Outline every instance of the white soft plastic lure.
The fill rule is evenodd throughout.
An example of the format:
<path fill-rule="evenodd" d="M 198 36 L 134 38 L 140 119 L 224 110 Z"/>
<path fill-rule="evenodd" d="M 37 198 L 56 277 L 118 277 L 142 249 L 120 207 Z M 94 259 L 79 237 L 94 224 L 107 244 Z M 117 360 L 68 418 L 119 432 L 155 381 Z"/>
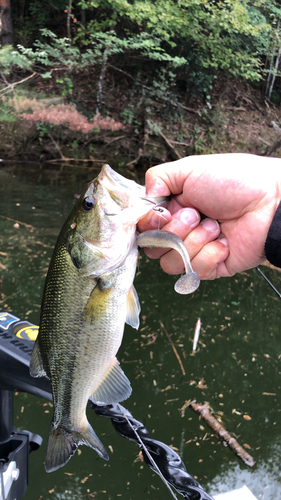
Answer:
<path fill-rule="evenodd" d="M 197 348 L 198 340 L 199 340 L 200 332 L 202 324 L 200 317 L 199 317 L 196 323 L 194 334 L 193 347 L 193 352 L 195 352 Z"/>

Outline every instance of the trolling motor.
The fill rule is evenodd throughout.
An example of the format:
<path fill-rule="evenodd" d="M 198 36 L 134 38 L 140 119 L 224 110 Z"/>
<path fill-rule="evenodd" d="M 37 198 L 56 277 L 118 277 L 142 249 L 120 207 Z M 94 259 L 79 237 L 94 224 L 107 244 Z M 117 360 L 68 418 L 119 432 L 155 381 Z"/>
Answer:
<path fill-rule="evenodd" d="M 28 483 L 28 473 L 29 453 L 38 449 L 43 441 L 41 437 L 28 431 L 17 431 L 13 425 L 13 391 L 25 392 L 52 401 L 51 386 L 49 381 L 46 377 L 38 378 L 31 377 L 29 373 L 29 365 L 34 343 L 38 333 L 38 327 L 7 312 L 0 312 L 0 500 L 19 500 L 24 496 Z M 152 438 L 143 424 L 135 419 L 126 408 L 118 404 L 106 405 L 90 404 L 96 414 L 105 417 L 110 418 L 115 429 L 121 436 L 135 442 L 140 446 L 147 464 L 153 470 L 187 500 L 212 500 L 211 496 L 207 494 L 199 483 L 187 471 L 179 455 L 167 445 Z M 172 496 L 176 498 L 171 489 Z"/>
<path fill-rule="evenodd" d="M 29 362 L 33 347 L 33 336 L 37 327 L 6 312 L 0 312 L 0 500 L 19 500 L 25 493 L 28 483 L 28 475 L 29 453 L 38 449 L 43 441 L 41 437 L 28 431 L 16 431 L 13 422 L 13 391 L 27 392 L 51 400 L 50 385 L 47 379 L 32 380 L 29 374 Z"/>

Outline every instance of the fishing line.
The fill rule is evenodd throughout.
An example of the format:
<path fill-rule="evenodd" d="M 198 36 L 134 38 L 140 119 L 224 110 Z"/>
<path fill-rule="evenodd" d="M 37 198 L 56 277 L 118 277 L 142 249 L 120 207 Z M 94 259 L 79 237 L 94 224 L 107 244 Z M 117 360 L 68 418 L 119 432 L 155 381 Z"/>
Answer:
<path fill-rule="evenodd" d="M 146 446 L 125 414 L 121 405 L 117 404 L 118 407 L 130 427 L 133 431 L 136 437 L 140 444 L 140 445 L 144 450 L 151 463 L 158 474 L 170 492 L 172 496 L 175 500 L 178 500 L 177 496 L 174 493 L 168 482 L 166 480 L 158 466 L 151 455 Z"/>
<path fill-rule="evenodd" d="M 206 286 L 206 280 L 204 280 L 204 282 L 202 296 L 200 308 L 200 311 L 203 312 L 203 304 L 205 292 Z"/>
<path fill-rule="evenodd" d="M 206 281 L 204 281 L 204 284 L 202 294 L 201 304 L 199 310 L 199 314 L 195 327 L 193 342 L 193 347 L 192 352 L 196 352 L 197 345 L 199 338 L 201 328 L 202 324 L 201 319 L 201 313 L 203 313 L 203 304 L 206 286 Z"/>
<path fill-rule="evenodd" d="M 262 276 L 275 292 L 277 294 L 280 299 L 281 297 L 281 293 L 278 291 L 267 277 L 261 270 L 258 266 L 256 268 Z"/>
<path fill-rule="evenodd" d="M 163 476 L 173 488 L 187 500 L 213 500 L 213 498 L 207 493 L 193 476 L 188 473 L 180 456 L 174 450 L 164 443 L 151 437 L 148 431 L 140 421 L 136 420 L 130 412 L 124 407 L 116 403 L 108 405 L 102 405 L 96 404 L 90 401 L 90 405 L 96 414 L 103 417 L 110 418 L 114 428 L 119 435 L 136 443 L 140 446 L 139 437 L 142 439 L 149 451 L 153 456 L 155 460 L 151 461 L 146 453 L 145 449 L 142 449 L 145 462 L 152 470 L 158 474 L 158 469 L 160 469 Z M 156 469 L 154 462 L 158 465 Z"/>

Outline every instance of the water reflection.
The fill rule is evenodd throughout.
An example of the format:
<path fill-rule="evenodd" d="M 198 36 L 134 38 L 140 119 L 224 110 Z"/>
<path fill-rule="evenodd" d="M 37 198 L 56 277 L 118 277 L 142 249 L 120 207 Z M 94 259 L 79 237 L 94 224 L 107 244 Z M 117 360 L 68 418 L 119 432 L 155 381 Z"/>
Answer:
<path fill-rule="evenodd" d="M 237 479 L 239 478 L 239 484 L 241 485 L 245 484 L 257 498 L 263 500 L 276 499 L 280 499 L 280 469 L 278 463 L 280 456 L 280 439 L 277 439 L 278 445 L 272 447 L 272 458 L 267 461 L 261 460 L 255 469 L 250 473 L 246 470 L 241 470 L 238 464 L 225 465 L 220 472 L 213 480 L 208 483 L 208 487 L 212 491 L 217 491 L 221 493 L 239 488 Z"/>
<path fill-rule="evenodd" d="M 179 450 L 188 471 L 198 479 L 208 492 L 214 494 L 247 485 L 258 498 L 269 500 L 281 498 L 280 416 L 281 354 L 279 299 L 255 270 L 244 273 L 237 277 L 205 283 L 191 298 L 176 295 L 172 287 L 177 277 L 166 276 L 159 268 L 158 262 L 150 261 L 142 254 L 135 283 L 141 302 L 141 326 L 138 333 L 127 326 L 118 358 L 132 384 L 133 393 L 126 405 L 136 418 L 144 423 L 153 436 Z M 0 264 L 1 308 L 38 325 L 41 298 L 44 281 L 53 246 L 61 226 L 85 183 L 95 176 L 95 170 L 41 166 L 31 171 L 26 168 L 15 166 L 8 169 L 0 167 Z M 88 412 L 89 419 L 110 454 L 109 464 L 102 461 L 93 451 L 83 446 L 80 455 L 76 454 L 64 468 L 49 475 L 45 473 L 43 465 L 47 438 L 52 410 L 45 401 L 23 394 L 15 396 L 15 425 L 21 429 L 28 429 L 41 435 L 45 439 L 41 449 L 30 456 L 30 483 L 26 496 L 26 500 L 77 498 L 117 499 L 170 498 L 169 493 L 156 475 L 151 472 L 141 460 L 138 447 L 117 435 L 109 421 Z M 179 410 L 189 398 L 202 403 L 208 401 L 225 426 L 255 459 L 256 465 L 251 470 L 219 442 L 208 427 L 188 408 L 182 418 Z M 195 324 L 199 315 L 203 321 L 197 353 L 192 354 L 192 343 Z M 266 269 L 266 273 L 277 288 L 281 289 L 281 277 L 278 271 Z M 159 321 L 163 323 L 183 364 L 186 376 L 182 371 L 168 338 Z"/>

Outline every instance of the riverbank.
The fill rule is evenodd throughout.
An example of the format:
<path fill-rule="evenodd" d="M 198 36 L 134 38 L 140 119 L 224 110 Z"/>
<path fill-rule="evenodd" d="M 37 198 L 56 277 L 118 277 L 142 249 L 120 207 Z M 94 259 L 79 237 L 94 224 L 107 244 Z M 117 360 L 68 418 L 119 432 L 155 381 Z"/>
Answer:
<path fill-rule="evenodd" d="M 114 167 L 123 166 L 131 167 L 140 166 L 147 168 L 165 161 L 175 160 L 188 155 L 230 152 L 245 152 L 262 155 L 281 157 L 281 110 L 265 100 L 257 90 L 238 84 L 234 89 L 214 89 L 211 102 L 207 105 L 198 101 L 189 102 L 184 96 L 177 102 L 170 100 L 164 104 L 156 101 L 151 104 L 150 109 L 140 105 L 136 98 L 125 102 L 119 95 L 111 96 L 105 95 L 104 100 L 108 104 L 103 106 L 102 114 L 94 114 L 94 102 L 86 108 L 79 101 L 75 104 L 60 96 L 41 88 L 26 89 L 16 94 L 2 97 L 2 108 L 0 112 L 0 160 L 5 161 L 15 160 L 44 162 L 49 161 L 90 161 L 107 162 Z M 109 105 L 114 99 L 115 105 Z"/>

